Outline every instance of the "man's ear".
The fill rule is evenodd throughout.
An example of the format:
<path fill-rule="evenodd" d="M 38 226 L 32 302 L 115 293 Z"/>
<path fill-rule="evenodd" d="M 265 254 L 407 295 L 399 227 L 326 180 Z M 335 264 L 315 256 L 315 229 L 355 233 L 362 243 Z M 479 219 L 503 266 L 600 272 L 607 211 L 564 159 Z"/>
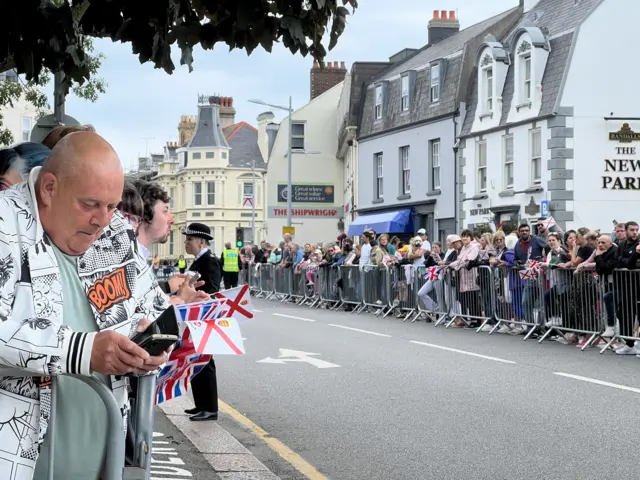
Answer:
<path fill-rule="evenodd" d="M 58 180 L 53 173 L 47 172 L 40 174 L 37 184 L 38 191 L 40 198 L 40 200 L 44 206 L 50 206 L 53 198 L 57 191 L 59 183 Z"/>

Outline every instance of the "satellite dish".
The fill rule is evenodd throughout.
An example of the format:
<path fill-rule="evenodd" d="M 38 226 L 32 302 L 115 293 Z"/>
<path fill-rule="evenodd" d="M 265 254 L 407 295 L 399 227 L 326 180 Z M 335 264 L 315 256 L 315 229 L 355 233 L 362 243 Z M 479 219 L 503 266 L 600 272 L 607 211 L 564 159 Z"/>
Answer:
<path fill-rule="evenodd" d="M 64 115 L 62 124 L 57 123 L 53 114 L 49 114 L 39 119 L 35 126 L 33 128 L 30 137 L 30 142 L 41 143 L 48 133 L 56 127 L 60 125 L 72 126 L 75 125 L 82 125 L 76 119 L 68 115 Z"/>

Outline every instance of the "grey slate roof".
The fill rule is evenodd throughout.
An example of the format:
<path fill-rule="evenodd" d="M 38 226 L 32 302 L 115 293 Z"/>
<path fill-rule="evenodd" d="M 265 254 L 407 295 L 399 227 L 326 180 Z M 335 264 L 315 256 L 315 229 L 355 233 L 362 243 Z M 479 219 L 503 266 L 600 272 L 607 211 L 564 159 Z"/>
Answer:
<path fill-rule="evenodd" d="M 197 123 L 195 133 L 190 141 L 187 145 L 187 148 L 225 147 L 229 147 L 220 125 L 219 105 L 199 105 Z"/>
<path fill-rule="evenodd" d="M 460 102 L 466 95 L 477 48 L 489 31 L 498 31 L 504 36 L 510 31 L 514 23 L 519 18 L 521 11 L 518 7 L 509 10 L 463 30 L 431 46 L 425 46 L 414 54 L 384 70 L 369 81 L 364 100 L 358 133 L 359 138 L 377 134 L 388 130 L 454 113 L 458 109 Z M 440 72 L 442 84 L 439 101 L 433 104 L 429 102 L 430 68 L 416 71 L 415 84 L 410 99 L 410 108 L 408 112 L 401 112 L 401 78 L 390 79 L 405 72 L 416 69 L 443 58 L 451 56 L 459 52 L 463 52 L 446 61 L 444 72 Z M 374 97 L 374 83 L 387 80 L 388 84 L 384 97 L 382 119 L 378 120 L 373 119 Z"/>
<path fill-rule="evenodd" d="M 256 129 L 244 122 L 240 122 L 224 129 L 224 133 L 231 150 L 229 154 L 229 167 L 251 169 L 255 158 L 255 167 L 257 170 L 266 169 L 266 165 L 262 157 L 258 144 L 258 134 Z"/>
<path fill-rule="evenodd" d="M 562 82 L 569 65 L 569 56 L 575 35 L 575 30 L 593 11 L 604 0 L 580 0 L 576 5 L 575 0 L 542 0 L 530 11 L 522 15 L 516 26 L 505 37 L 496 36 L 506 49 L 510 49 L 517 31 L 524 26 L 534 26 L 542 29 L 550 40 L 550 51 L 542 82 L 542 102 L 539 117 L 545 117 L 553 114 L 553 110 L 561 91 Z M 475 71 L 467 100 L 467 114 L 460 134 L 461 138 L 469 135 L 475 119 L 478 97 L 477 76 Z M 502 94 L 503 104 L 500 126 L 506 126 L 508 115 L 515 92 L 514 75 L 514 67 L 512 62 L 507 74 Z"/>

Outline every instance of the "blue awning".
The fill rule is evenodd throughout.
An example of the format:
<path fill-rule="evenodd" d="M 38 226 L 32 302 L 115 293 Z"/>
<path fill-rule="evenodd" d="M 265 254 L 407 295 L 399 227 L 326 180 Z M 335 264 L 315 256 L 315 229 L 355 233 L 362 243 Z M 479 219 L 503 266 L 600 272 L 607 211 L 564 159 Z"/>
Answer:
<path fill-rule="evenodd" d="M 396 211 L 364 215 L 360 215 L 348 226 L 348 236 L 360 236 L 366 229 L 372 229 L 377 233 L 413 233 L 412 209 L 405 209 Z"/>

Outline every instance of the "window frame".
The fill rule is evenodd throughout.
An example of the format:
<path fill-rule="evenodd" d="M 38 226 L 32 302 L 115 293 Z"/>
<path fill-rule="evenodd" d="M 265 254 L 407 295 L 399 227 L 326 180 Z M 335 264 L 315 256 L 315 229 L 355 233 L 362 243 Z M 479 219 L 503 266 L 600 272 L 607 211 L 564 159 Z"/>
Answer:
<path fill-rule="evenodd" d="M 193 198 L 192 198 L 194 207 L 195 206 L 202 206 L 203 204 L 203 193 L 202 182 L 195 182 L 191 185 L 193 185 Z"/>
<path fill-rule="evenodd" d="M 441 181 L 440 172 L 441 172 L 439 159 L 440 161 L 441 144 L 439 139 L 437 140 L 432 140 L 430 148 L 431 158 L 431 178 L 432 190 L 439 190 L 441 187 Z"/>
<path fill-rule="evenodd" d="M 193 152 L 191 156 L 193 160 L 198 160 L 202 158 L 202 153 L 200 152 Z"/>
<path fill-rule="evenodd" d="M 206 181 L 206 192 L 202 192 L 206 194 L 206 205 L 209 206 L 214 206 L 216 203 L 216 183 L 217 182 L 209 180 L 211 181 Z M 211 194 L 213 197 L 213 202 L 210 202 L 210 198 Z M 212 190 L 211 192 L 209 186 L 213 186 Z"/>
<path fill-rule="evenodd" d="M 171 187 L 169 188 L 169 192 L 170 202 L 169 207 L 171 210 L 175 209 L 175 187 Z"/>
<path fill-rule="evenodd" d="M 374 120 L 382 120 L 382 107 L 384 99 L 383 98 L 384 93 L 382 84 L 374 85 Z"/>
<path fill-rule="evenodd" d="M 502 137 L 503 153 L 503 182 L 505 190 L 513 190 L 515 181 L 514 152 L 515 143 L 513 134 L 507 134 Z M 509 140 L 511 144 L 511 156 L 509 161 L 508 149 L 507 146 Z M 511 171 L 511 182 L 509 182 L 509 177 L 508 172 L 509 168 Z"/>
<path fill-rule="evenodd" d="M 22 141 L 27 143 L 30 139 L 31 132 L 33 129 L 33 119 L 30 117 L 21 117 L 21 133 Z M 29 126 L 25 130 L 25 121 L 27 121 Z"/>
<path fill-rule="evenodd" d="M 379 152 L 374 154 L 374 174 L 375 198 L 379 200 L 384 198 L 383 167 L 383 152 Z"/>
<path fill-rule="evenodd" d="M 529 131 L 529 162 L 531 185 L 536 186 L 540 186 L 542 183 L 542 133 L 540 128 L 536 128 Z M 536 143 L 539 148 L 538 155 L 535 155 L 535 150 L 534 150 Z M 539 175 L 536 179 L 536 164 L 539 171 Z M 534 136 L 538 135 L 538 141 L 534 143 Z"/>
<path fill-rule="evenodd" d="M 215 157 L 215 152 L 209 151 L 207 152 L 205 152 L 205 159 L 214 159 Z"/>
<path fill-rule="evenodd" d="M 291 140 L 292 150 L 299 151 L 304 151 L 306 144 L 306 122 L 292 120 L 291 130 Z M 302 126 L 302 134 L 298 134 L 294 133 L 296 126 Z M 296 146 L 296 140 L 302 140 L 302 146 Z"/>
<path fill-rule="evenodd" d="M 522 61 L 522 86 L 521 84 L 522 92 L 522 101 L 523 103 L 532 101 L 533 92 L 532 85 L 532 60 L 531 53 L 529 52 L 526 54 L 522 55 L 521 59 Z"/>
<path fill-rule="evenodd" d="M 401 195 L 411 195 L 410 168 L 410 146 L 406 145 L 399 148 L 400 179 Z"/>
<path fill-rule="evenodd" d="M 440 65 L 436 64 L 431 66 L 430 71 L 430 87 L 429 92 L 430 102 L 433 103 L 439 102 L 440 90 Z M 434 69 L 437 74 L 438 75 L 434 76 Z"/>
<path fill-rule="evenodd" d="M 485 108 L 487 113 L 492 113 L 494 108 L 493 87 L 494 87 L 493 82 L 494 77 L 493 74 L 493 67 L 491 66 L 484 70 L 484 78 L 485 82 L 484 86 Z"/>
<path fill-rule="evenodd" d="M 401 77 L 401 111 L 405 112 L 409 111 L 410 101 L 409 91 L 410 89 L 410 81 L 409 76 L 410 75 L 406 74 Z"/>
<path fill-rule="evenodd" d="M 253 182 L 249 182 L 243 181 L 242 190 L 242 197 L 243 201 L 248 198 L 250 198 L 254 199 L 255 197 L 255 193 L 253 190 Z M 247 186 L 249 187 L 251 191 L 251 195 L 247 195 L 246 190 Z"/>
<path fill-rule="evenodd" d="M 477 142 L 476 147 L 476 188 L 479 193 L 486 193 L 487 189 L 487 144 L 486 140 L 482 140 Z M 484 152 L 484 165 L 481 165 L 482 157 L 481 152 Z"/>
<path fill-rule="evenodd" d="M 174 237 L 174 230 L 171 230 L 169 236 L 169 256 L 173 256 L 174 254 L 174 242 L 175 244 Z"/>

